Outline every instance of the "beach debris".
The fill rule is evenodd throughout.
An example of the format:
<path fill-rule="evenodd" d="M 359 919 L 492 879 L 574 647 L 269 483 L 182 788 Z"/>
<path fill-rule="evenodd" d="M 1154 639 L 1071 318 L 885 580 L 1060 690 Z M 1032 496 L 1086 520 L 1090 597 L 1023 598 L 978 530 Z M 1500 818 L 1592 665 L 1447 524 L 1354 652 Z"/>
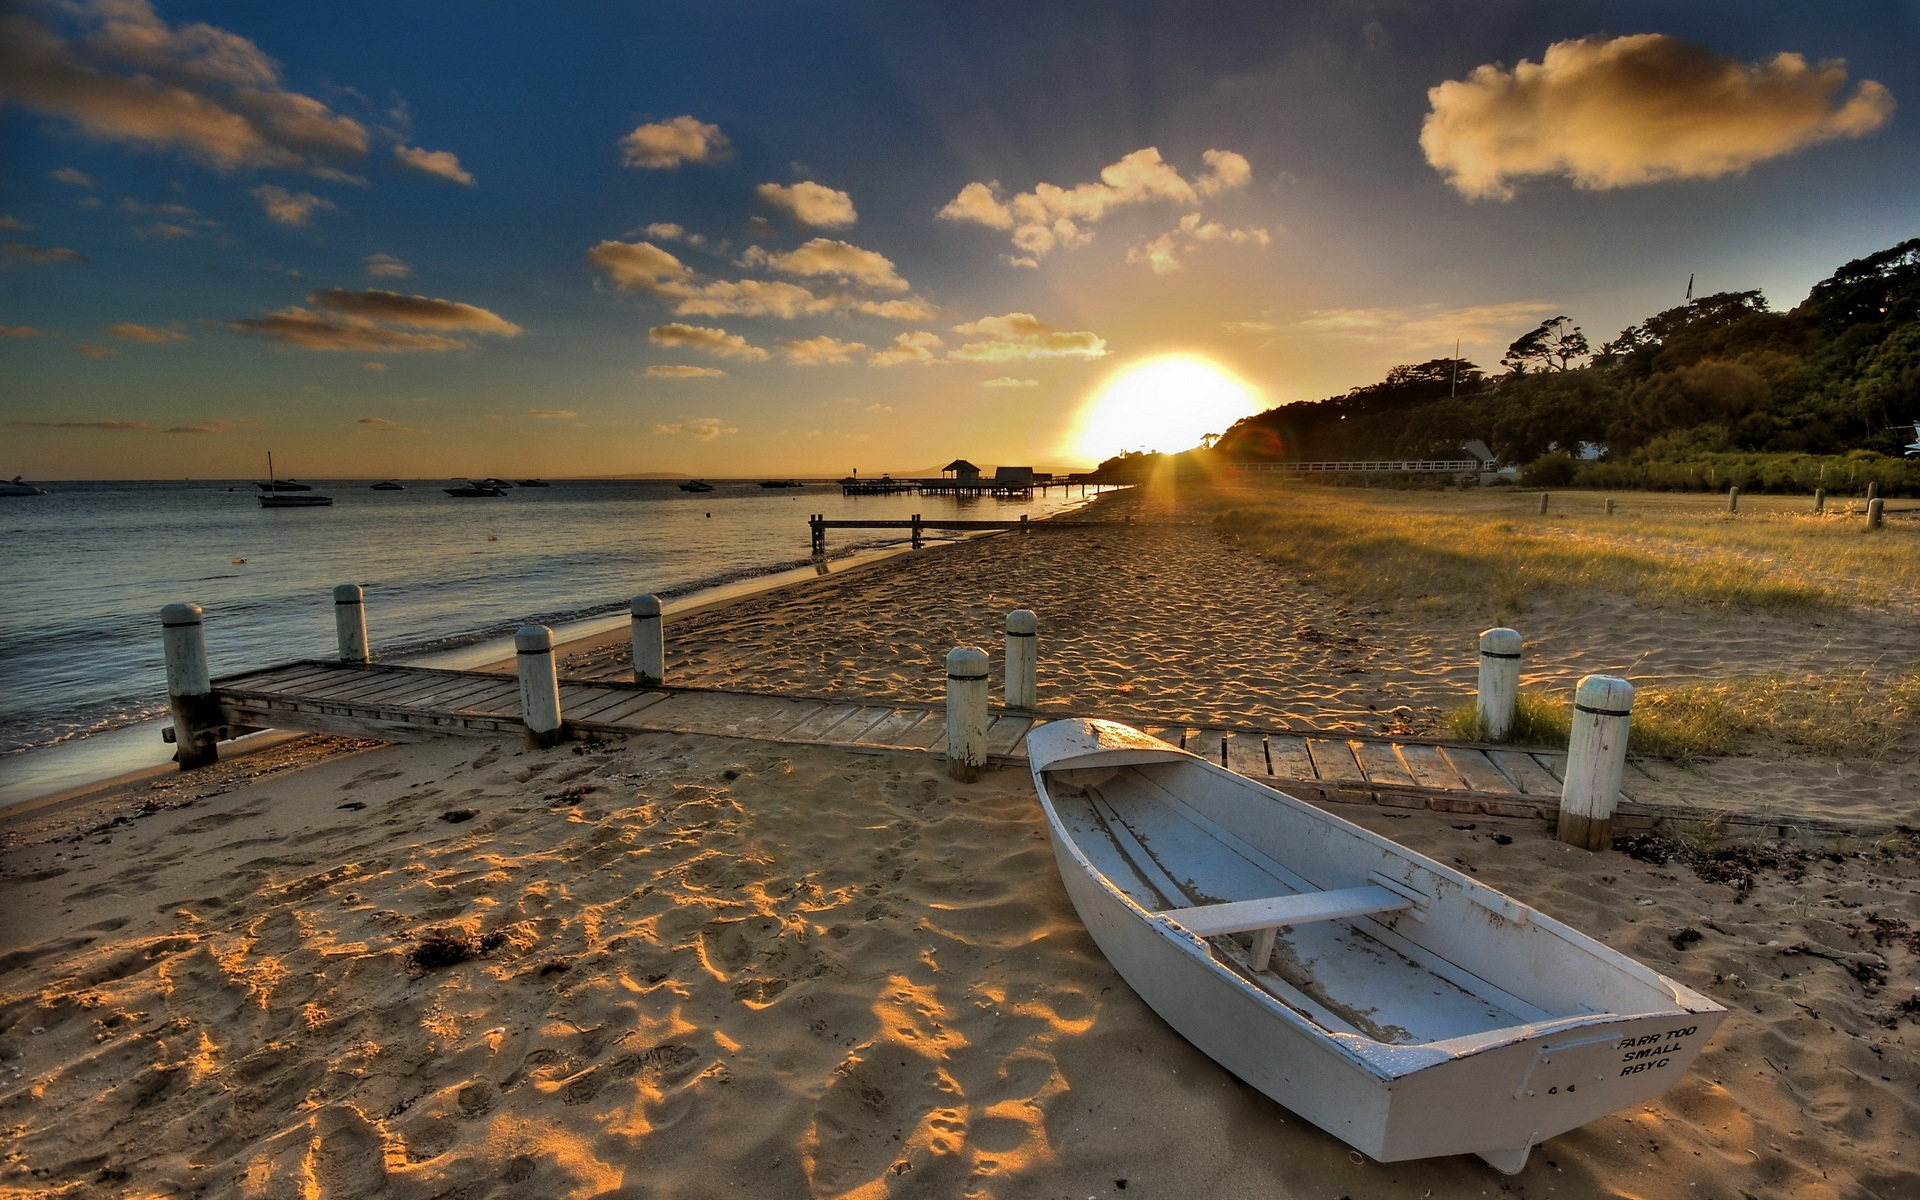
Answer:
<path fill-rule="evenodd" d="M 453 966 L 487 954 L 505 942 L 505 935 L 497 931 L 476 937 L 460 932 L 435 931 L 427 934 L 406 954 L 406 961 L 410 967 L 421 972 Z"/>
<path fill-rule="evenodd" d="M 477 811 L 473 809 L 456 809 L 443 812 L 438 819 L 451 824 L 463 823 L 472 819 L 477 815 Z"/>
<path fill-rule="evenodd" d="M 1668 940 L 1675 949 L 1681 951 L 1688 950 L 1702 940 L 1704 935 L 1698 930 L 1691 927 L 1687 927 L 1670 936 Z"/>
<path fill-rule="evenodd" d="M 353 811 L 364 810 L 367 806 L 364 802 L 356 801 L 350 801 L 337 805 L 337 809 Z"/>
<path fill-rule="evenodd" d="M 249 561 L 244 557 L 235 557 L 230 559 L 230 563 L 234 565 L 244 565 Z"/>

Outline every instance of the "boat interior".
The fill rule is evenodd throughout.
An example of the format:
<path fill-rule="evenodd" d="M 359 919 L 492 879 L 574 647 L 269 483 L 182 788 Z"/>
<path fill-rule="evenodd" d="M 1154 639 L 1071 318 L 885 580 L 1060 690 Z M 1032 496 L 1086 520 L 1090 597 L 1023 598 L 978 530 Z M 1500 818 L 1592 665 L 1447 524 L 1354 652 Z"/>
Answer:
<path fill-rule="evenodd" d="M 1158 764 L 1047 771 L 1048 795 L 1066 833 L 1098 871 L 1143 909 L 1164 915 L 1208 941 L 1214 960 L 1329 1032 L 1351 1034 L 1392 1045 L 1479 1044 L 1509 1029 L 1518 1037 L 1545 1023 L 1598 1014 L 1674 1011 L 1675 1001 L 1651 973 L 1601 947 L 1584 945 L 1536 922 L 1533 912 L 1493 890 L 1460 879 L 1418 855 L 1302 802 L 1185 758 Z"/>

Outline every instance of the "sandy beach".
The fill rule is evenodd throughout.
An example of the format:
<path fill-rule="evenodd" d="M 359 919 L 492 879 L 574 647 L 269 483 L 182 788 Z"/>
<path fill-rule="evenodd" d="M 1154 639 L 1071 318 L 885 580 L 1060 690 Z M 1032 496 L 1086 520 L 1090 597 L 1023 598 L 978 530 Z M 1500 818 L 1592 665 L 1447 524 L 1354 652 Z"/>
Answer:
<path fill-rule="evenodd" d="M 1348 806 L 1338 813 L 1453 865 L 1719 999 L 1732 1013 L 1695 1070 L 1659 1100 L 1550 1140 L 1510 1179 L 1469 1158 L 1374 1164 L 1240 1083 L 1167 1028 L 1108 967 L 1066 901 L 1024 771 L 955 784 L 937 760 L 698 737 L 652 735 L 538 751 L 474 738 L 396 747 L 311 738 L 201 771 L 8 814 L 0 831 L 0 1125 L 7 1130 L 0 1195 L 80 1197 L 1191 1197 L 1920 1197 L 1920 935 L 1913 838 L 1892 836 L 1825 853 L 1769 849 L 1713 870 L 1563 847 L 1538 823 Z M 944 652 L 958 641 L 994 648 L 1006 610 L 1031 606 L 1043 619 L 1042 709 L 1394 732 L 1425 731 L 1471 690 L 1473 638 L 1487 614 L 1355 608 L 1220 538 L 1191 509 L 1132 494 L 1089 514 L 1137 524 L 984 539 L 692 616 L 668 627 L 673 681 L 746 690 L 937 700 Z M 1683 679 L 1753 672 L 1811 661 L 1805 620 L 1696 611 L 1649 613 L 1597 596 L 1537 602 L 1527 613 L 1531 676 L 1542 683 L 1605 668 Z M 1740 761 L 1810 816 L 1912 809 L 1911 754 L 1849 763 L 1762 746 Z M 1920 632 L 1907 614 L 1861 611 L 1821 617 L 1824 662 L 1920 656 Z M 576 669 L 618 661 L 619 647 L 575 654 Z"/>

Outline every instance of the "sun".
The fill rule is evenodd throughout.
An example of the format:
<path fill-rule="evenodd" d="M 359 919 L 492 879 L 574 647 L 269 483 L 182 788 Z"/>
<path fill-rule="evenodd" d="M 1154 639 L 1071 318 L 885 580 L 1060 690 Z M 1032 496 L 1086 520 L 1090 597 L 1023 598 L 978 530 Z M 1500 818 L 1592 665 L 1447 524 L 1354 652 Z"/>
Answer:
<path fill-rule="evenodd" d="M 1094 463 L 1127 451 L 1181 452 L 1199 445 L 1205 435 L 1223 433 L 1232 423 L 1265 407 L 1257 390 L 1212 362 L 1192 355 L 1170 355 L 1130 364 L 1113 373 L 1090 397 L 1080 410 L 1067 453 Z"/>

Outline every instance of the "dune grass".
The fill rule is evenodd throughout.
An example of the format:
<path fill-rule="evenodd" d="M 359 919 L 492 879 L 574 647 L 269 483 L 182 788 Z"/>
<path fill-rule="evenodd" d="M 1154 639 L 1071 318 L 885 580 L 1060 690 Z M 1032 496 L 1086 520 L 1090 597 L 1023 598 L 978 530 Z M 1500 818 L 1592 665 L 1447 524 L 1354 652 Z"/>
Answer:
<path fill-rule="evenodd" d="M 1762 738 L 1835 758 L 1876 758 L 1889 752 L 1920 723 L 1920 670 L 1882 676 L 1863 671 L 1791 676 L 1775 675 L 1682 686 L 1651 685 L 1635 697 L 1629 732 L 1630 753 L 1671 759 L 1683 765 L 1697 759 L 1733 752 L 1747 738 Z M 1562 748 L 1568 744 L 1572 712 L 1570 692 L 1520 694 L 1513 726 L 1502 741 L 1517 745 Z M 1470 741 L 1490 741 L 1470 701 L 1448 712 L 1442 727 L 1447 736 Z"/>
<path fill-rule="evenodd" d="M 1245 547 L 1352 601 L 1518 613 L 1533 593 L 1611 594 L 1646 603 L 1679 603 L 1753 611 L 1801 613 L 1832 607 L 1865 607 L 1920 598 L 1920 549 L 1912 529 L 1891 526 L 1868 535 L 1861 520 L 1836 514 L 1821 518 L 1791 510 L 1748 511 L 1730 519 L 1696 497 L 1688 508 L 1629 498 L 1612 518 L 1603 514 L 1599 497 L 1562 495 L 1547 517 L 1515 510 L 1535 502 L 1531 496 L 1493 496 L 1227 485 L 1213 496 L 1214 527 Z"/>

